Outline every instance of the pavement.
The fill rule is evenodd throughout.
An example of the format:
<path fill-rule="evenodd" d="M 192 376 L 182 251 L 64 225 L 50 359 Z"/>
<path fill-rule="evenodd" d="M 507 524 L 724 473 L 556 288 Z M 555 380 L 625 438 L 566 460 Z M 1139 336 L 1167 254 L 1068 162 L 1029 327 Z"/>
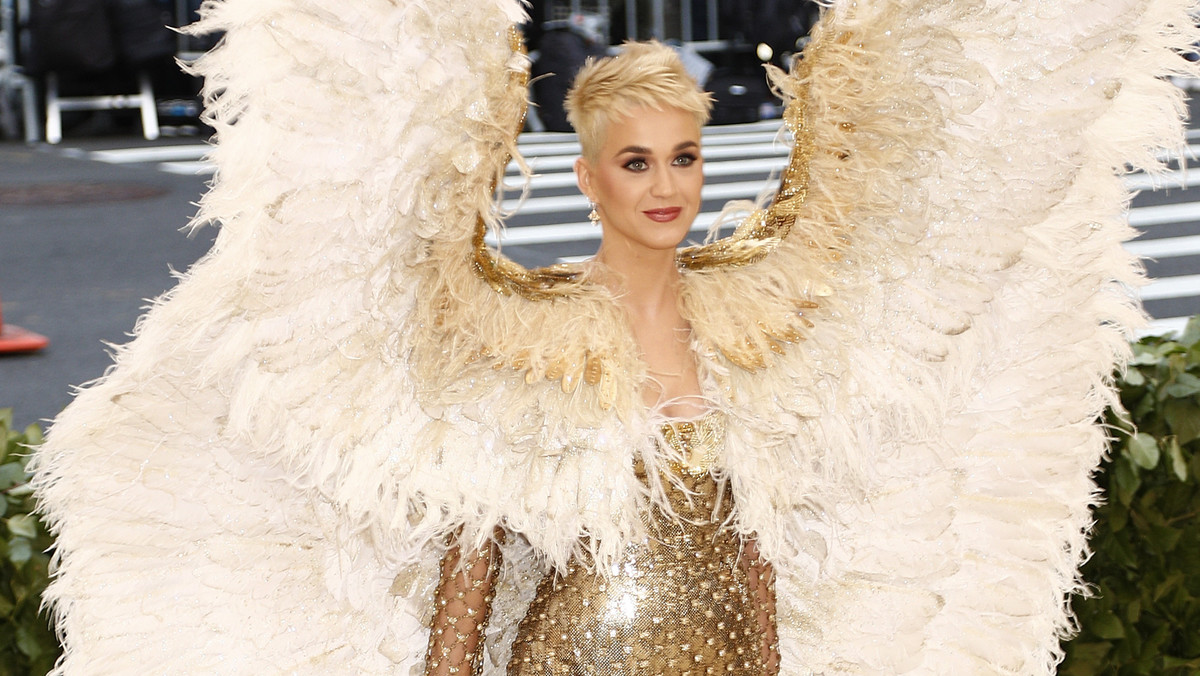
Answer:
<path fill-rule="evenodd" d="M 174 176 L 147 168 L 106 165 L 67 156 L 52 147 L 0 142 L 0 296 L 4 321 L 49 337 L 49 346 L 37 353 L 0 355 L 0 408 L 12 408 L 18 426 L 51 418 L 71 401 L 73 387 L 99 377 L 112 362 L 105 344 L 127 343 L 133 326 L 150 300 L 173 286 L 172 270 L 185 270 L 210 248 L 216 230 L 208 227 L 191 236 L 184 232 L 204 187 L 204 177 Z"/>

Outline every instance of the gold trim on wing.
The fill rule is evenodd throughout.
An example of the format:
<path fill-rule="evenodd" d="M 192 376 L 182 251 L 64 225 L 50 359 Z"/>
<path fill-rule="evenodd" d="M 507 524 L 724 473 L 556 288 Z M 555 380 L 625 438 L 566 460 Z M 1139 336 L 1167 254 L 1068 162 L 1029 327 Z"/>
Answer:
<path fill-rule="evenodd" d="M 515 294 L 532 301 L 546 300 L 569 295 L 581 286 L 583 277 L 581 266 L 573 264 L 564 264 L 528 269 L 513 261 L 494 252 L 485 242 L 486 224 L 480 217 L 473 239 L 472 269 L 496 292 L 505 295 Z"/>
<path fill-rule="evenodd" d="M 792 149 L 782 175 L 780 187 L 768 208 L 755 211 L 744 220 L 730 236 L 707 244 L 682 248 L 677 255 L 678 264 L 683 269 L 700 270 L 726 266 L 738 267 L 752 264 L 763 259 L 787 237 L 807 197 L 809 178 L 809 168 L 814 146 L 812 131 L 807 119 L 807 104 L 801 99 L 795 99 L 787 103 L 784 114 L 784 120 L 794 138 Z M 793 68 L 805 68 L 804 61 L 797 61 Z"/>
<path fill-rule="evenodd" d="M 482 216 L 478 218 L 472 242 L 472 270 L 496 292 L 505 295 L 515 294 L 532 301 L 546 300 L 569 295 L 582 284 L 582 271 L 579 266 L 567 264 L 528 269 L 492 250 L 486 243 L 487 223 Z M 525 54 L 526 48 L 521 31 L 514 26 L 509 29 L 509 43 L 514 53 Z M 510 71 L 513 88 L 524 90 L 528 87 L 529 73 L 524 68 Z M 513 137 L 519 135 L 525 124 L 528 107 L 526 102 L 522 107 Z M 504 162 L 505 167 L 511 157 Z"/>

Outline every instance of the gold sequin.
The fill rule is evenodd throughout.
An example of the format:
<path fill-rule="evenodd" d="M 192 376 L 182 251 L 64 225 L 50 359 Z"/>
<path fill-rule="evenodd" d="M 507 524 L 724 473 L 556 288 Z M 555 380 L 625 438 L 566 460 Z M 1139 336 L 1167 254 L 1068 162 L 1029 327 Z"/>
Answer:
<path fill-rule="evenodd" d="M 764 612 L 764 595 L 753 587 L 760 577 L 743 558 L 740 538 L 725 524 L 733 507 L 728 487 L 707 472 L 685 471 L 678 476 L 679 486 L 667 481 L 670 505 L 679 518 L 673 520 L 657 510 L 644 517 L 651 536 L 628 547 L 606 578 L 575 562 L 543 579 L 519 628 L 508 669 L 509 676 L 622 676 L 736 674 L 760 676 L 769 672 L 774 638 L 773 593 L 770 613 Z M 717 430 L 684 429 L 677 423 L 662 433 L 679 439 L 687 435 L 693 448 Z M 639 478 L 646 481 L 645 471 L 638 465 Z"/>
<path fill-rule="evenodd" d="M 714 465 L 720 452 L 724 445 L 725 429 L 724 415 L 718 412 L 712 412 L 695 420 L 669 422 L 662 426 L 663 439 L 678 455 L 683 461 L 672 465 L 674 470 L 698 476 L 709 472 Z"/>

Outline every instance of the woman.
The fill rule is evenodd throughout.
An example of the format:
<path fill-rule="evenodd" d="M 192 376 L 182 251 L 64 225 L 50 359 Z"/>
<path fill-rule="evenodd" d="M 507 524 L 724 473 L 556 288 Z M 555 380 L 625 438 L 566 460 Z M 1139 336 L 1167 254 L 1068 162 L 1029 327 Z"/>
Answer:
<path fill-rule="evenodd" d="M 572 124 L 578 131 L 583 154 L 574 164 L 580 188 L 594 206 L 590 218 L 602 228 L 602 242 L 587 275 L 605 286 L 620 305 L 649 375 L 641 390 L 642 404 L 663 421 L 656 437 L 681 457 L 673 476 L 662 479 L 669 485 L 671 516 L 651 507 L 646 515 L 648 535 L 629 547 L 620 571 L 610 575 L 581 560 L 546 574 L 520 626 L 508 671 L 514 674 L 584 673 L 604 665 L 624 673 L 677 673 L 698 669 L 713 673 L 776 673 L 774 605 L 770 566 L 759 560 L 752 538 L 743 541 L 727 523 L 734 514 L 726 480 L 717 480 L 724 443 L 724 417 L 702 390 L 689 322 L 680 313 L 680 273 L 676 250 L 700 210 L 702 181 L 701 131 L 712 103 L 689 76 L 673 50 L 658 43 L 627 43 L 619 56 L 591 63 L 581 71 L 566 101 Z M 438 613 L 432 626 L 428 674 L 473 673 L 482 662 L 480 637 L 500 552 L 491 546 L 464 560 L 456 546 L 443 561 Z"/>
<path fill-rule="evenodd" d="M 1124 252 L 1124 166 L 1154 167 L 1159 147 L 1181 143 L 1180 95 L 1163 76 L 1195 69 L 1176 55 L 1195 40 L 1183 0 L 1045 0 L 982 4 L 939 0 L 834 0 L 798 66 L 771 79 L 785 99 L 793 149 L 772 205 L 745 218 L 731 237 L 674 252 L 696 208 L 696 132 L 705 104 L 682 94 L 625 96 L 597 85 L 573 104 L 585 149 L 578 179 L 605 230 L 598 262 L 525 270 L 487 245 L 487 228 L 502 225 L 493 187 L 504 177 L 525 106 L 527 61 L 507 38 L 524 16 L 517 0 L 436 3 L 405 0 L 228 0 L 205 3 L 204 27 L 226 36 L 195 68 L 205 75 L 217 173 L 196 222 L 221 224 L 214 250 L 144 317 L 113 369 L 61 414 L 35 459 L 40 503 L 57 535 L 57 574 L 46 594 L 67 647 L 58 674 L 408 674 L 468 667 L 525 673 L 575 660 L 621 674 L 695 650 L 674 644 L 700 591 L 743 616 L 719 657 L 721 634 L 704 630 L 703 668 L 774 669 L 773 625 L 781 674 L 1053 674 L 1070 613 L 1105 435 L 1096 425 L 1139 312 L 1126 290 L 1139 279 L 1136 262 Z M 692 553 L 706 568 L 647 572 L 645 562 Z M 606 595 L 611 643 L 595 639 L 597 593 Z M 640 605 L 643 579 L 671 614 Z M 685 588 L 659 594 L 663 578 L 679 575 Z"/>

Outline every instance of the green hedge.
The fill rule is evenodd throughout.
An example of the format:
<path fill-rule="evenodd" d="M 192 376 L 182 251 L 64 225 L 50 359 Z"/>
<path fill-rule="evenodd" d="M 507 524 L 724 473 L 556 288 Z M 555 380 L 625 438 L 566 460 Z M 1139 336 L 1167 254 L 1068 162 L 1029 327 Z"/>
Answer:
<path fill-rule="evenodd" d="M 28 448 L 41 442 L 41 430 L 33 424 L 21 432 L 12 429 L 12 409 L 0 409 L 0 495 L 0 571 L 0 676 L 43 676 L 53 667 L 61 649 L 44 616 L 39 613 L 41 594 L 47 584 L 49 557 L 45 552 L 53 543 L 39 519 L 32 513 L 34 502 L 25 469 Z"/>
<path fill-rule="evenodd" d="M 1063 676 L 1194 676 L 1200 673 L 1200 317 L 1194 317 L 1177 340 L 1151 336 L 1134 344 L 1135 358 L 1120 384 L 1121 400 L 1130 415 L 1121 418 L 1110 411 L 1107 420 L 1117 443 L 1097 477 L 1108 499 L 1096 512 L 1097 521 L 1092 539 L 1094 555 L 1082 571 L 1096 594 L 1073 603 L 1081 627 L 1077 639 L 1065 644 L 1066 658 L 1059 672 Z M 0 409 L 0 491 L 3 495 L 0 529 L 0 676 L 45 676 L 61 651 L 39 610 L 40 594 L 46 583 L 50 538 L 31 510 L 34 504 L 27 484 L 25 446 L 40 443 L 41 431 L 33 425 L 20 432 L 12 429 L 12 410 Z"/>
<path fill-rule="evenodd" d="M 1094 596 L 1075 599 L 1074 608 L 1080 623 L 1080 635 L 1065 645 L 1067 657 L 1059 672 L 1062 676 L 1116 675 L 1193 676 L 1200 673 L 1200 316 L 1192 318 L 1180 338 L 1147 337 L 1134 345 L 1135 356 L 1121 383 L 1121 399 L 1129 417 L 1107 415 L 1117 443 L 1097 478 L 1107 498 L 1096 513 L 1097 522 L 1090 542 L 1095 554 L 1083 568 L 1084 578 L 1093 586 Z"/>

